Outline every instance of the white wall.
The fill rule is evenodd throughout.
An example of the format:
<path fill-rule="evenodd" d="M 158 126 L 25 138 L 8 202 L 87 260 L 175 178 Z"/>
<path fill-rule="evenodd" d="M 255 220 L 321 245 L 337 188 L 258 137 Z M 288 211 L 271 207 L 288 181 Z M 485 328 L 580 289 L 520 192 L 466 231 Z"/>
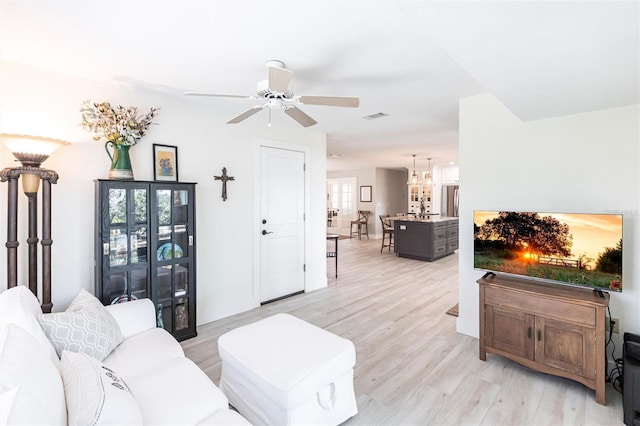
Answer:
<path fill-rule="evenodd" d="M 326 174 L 326 179 L 352 177 L 356 177 L 356 193 L 357 205 L 356 210 L 369 210 L 374 212 L 377 198 L 377 189 L 375 183 L 376 176 L 375 175 L 375 169 L 362 169 L 358 170 L 351 170 L 329 171 Z M 360 186 L 366 186 L 368 185 L 372 186 L 372 202 L 360 202 Z"/>
<path fill-rule="evenodd" d="M 458 332 L 478 337 L 478 290 L 476 281 L 483 273 L 473 270 L 473 210 L 502 210 L 619 213 L 624 214 L 623 247 L 623 294 L 611 293 L 611 316 L 621 319 L 621 331 L 640 333 L 640 290 L 638 260 L 640 256 L 638 219 L 639 197 L 639 157 L 640 126 L 638 105 L 523 123 L 492 95 L 486 94 L 462 99 L 460 103 L 460 136 L 459 147 L 460 169 L 460 227 L 459 276 L 460 314 L 457 324 Z M 621 335 L 615 335 L 619 349 Z"/>
<path fill-rule="evenodd" d="M 376 225 L 375 232 L 376 236 L 382 237 L 382 226 L 378 216 L 386 214 L 395 215 L 400 212 L 406 212 L 408 203 L 407 198 L 407 175 L 406 171 L 395 170 L 380 168 L 376 168 L 376 192 L 377 196 L 376 211 Z"/>
<path fill-rule="evenodd" d="M 325 217 L 326 134 L 293 125 L 276 125 L 270 128 L 257 118 L 235 126 L 223 124 L 230 118 L 218 114 L 213 104 L 128 86 L 104 84 L 49 72 L 9 62 L 1 62 L 2 76 L 0 83 L 0 132 L 41 135 L 66 140 L 74 143 L 54 153 L 43 166 L 58 171 L 61 180 L 53 187 L 53 246 L 52 273 L 54 310 L 63 309 L 82 287 L 94 291 L 93 265 L 94 223 L 94 179 L 107 177 L 110 164 L 102 142 L 93 142 L 90 134 L 80 129 L 79 104 L 86 99 L 139 107 L 142 113 L 152 106 L 161 108 L 156 119 L 157 123 L 131 152 L 132 164 L 136 180 L 153 180 L 152 143 L 177 145 L 180 181 L 197 182 L 197 323 L 201 324 L 260 305 L 253 288 L 253 178 L 255 137 L 261 137 L 310 147 L 310 174 L 311 210 L 307 216 L 311 223 L 307 257 L 307 288 L 314 289 L 326 286 Z M 228 200 L 224 203 L 220 197 L 221 184 L 212 177 L 220 174 L 223 165 L 236 180 L 228 184 Z M 21 196 L 19 217 L 21 229 L 20 259 L 26 258 L 25 197 Z M 0 250 L 0 292 L 6 288 L 6 249 Z M 13 156 L 0 145 L 0 167 L 14 167 Z M 6 241 L 6 207 L 0 209 L 0 241 Z M 0 184 L 0 205 L 5 206 L 7 184 Z M 19 282 L 27 282 L 21 261 Z"/>

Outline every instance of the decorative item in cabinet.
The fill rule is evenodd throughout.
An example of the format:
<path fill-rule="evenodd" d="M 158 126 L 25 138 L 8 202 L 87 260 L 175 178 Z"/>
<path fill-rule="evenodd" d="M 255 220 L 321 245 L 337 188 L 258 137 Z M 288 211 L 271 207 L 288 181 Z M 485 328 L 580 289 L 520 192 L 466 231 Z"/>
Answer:
<path fill-rule="evenodd" d="M 148 297 L 156 304 L 158 326 L 164 327 L 180 341 L 195 336 L 196 288 L 195 263 L 195 183 L 96 180 L 96 236 L 95 267 L 96 296 L 105 304 L 119 303 Z"/>

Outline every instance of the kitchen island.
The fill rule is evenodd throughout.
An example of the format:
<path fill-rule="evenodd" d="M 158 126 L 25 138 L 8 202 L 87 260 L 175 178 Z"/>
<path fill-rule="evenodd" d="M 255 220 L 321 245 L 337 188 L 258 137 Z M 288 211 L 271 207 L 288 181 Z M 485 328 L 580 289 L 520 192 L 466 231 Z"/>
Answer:
<path fill-rule="evenodd" d="M 394 226 L 394 250 L 398 256 L 403 257 L 427 261 L 433 261 L 453 253 L 458 247 L 458 218 L 452 217 L 443 217 L 431 216 L 419 217 L 404 216 L 393 218 Z"/>

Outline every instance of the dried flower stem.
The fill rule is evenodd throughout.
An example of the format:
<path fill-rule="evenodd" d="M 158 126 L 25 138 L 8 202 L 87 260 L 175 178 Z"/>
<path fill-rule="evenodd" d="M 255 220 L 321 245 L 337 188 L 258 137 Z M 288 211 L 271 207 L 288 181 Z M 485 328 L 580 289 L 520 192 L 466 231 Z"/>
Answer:
<path fill-rule="evenodd" d="M 94 134 L 93 139 L 97 141 L 103 138 L 117 145 L 135 145 L 146 133 L 151 124 L 157 124 L 152 122 L 157 114 L 158 108 L 151 108 L 149 113 L 145 115 L 138 115 L 138 111 L 137 107 L 132 107 L 126 108 L 119 105 L 114 108 L 108 102 L 94 103 L 86 99 L 81 105 L 80 111 L 82 115 L 82 128 Z"/>

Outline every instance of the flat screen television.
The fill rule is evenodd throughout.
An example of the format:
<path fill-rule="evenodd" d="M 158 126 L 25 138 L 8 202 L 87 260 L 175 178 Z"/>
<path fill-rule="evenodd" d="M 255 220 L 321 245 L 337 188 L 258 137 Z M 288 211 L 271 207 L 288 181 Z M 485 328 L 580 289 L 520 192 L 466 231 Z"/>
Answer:
<path fill-rule="evenodd" d="M 554 213 L 507 211 L 474 211 L 474 269 L 525 277 L 547 282 L 577 286 L 598 290 L 622 291 L 622 248 L 623 222 L 621 214 Z"/>

